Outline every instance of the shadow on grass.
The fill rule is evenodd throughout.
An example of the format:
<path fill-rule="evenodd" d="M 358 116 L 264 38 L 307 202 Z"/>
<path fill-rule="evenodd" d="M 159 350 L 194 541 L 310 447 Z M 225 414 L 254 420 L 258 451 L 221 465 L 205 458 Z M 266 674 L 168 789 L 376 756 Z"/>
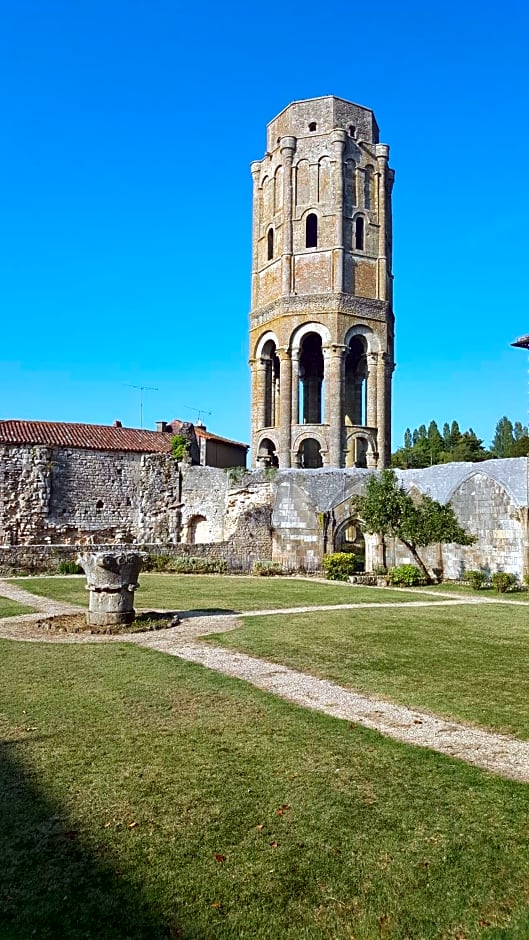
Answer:
<path fill-rule="evenodd" d="M 2 940 L 18 940 L 22 938 L 84 940 L 88 938 L 111 940 L 168 940 L 188 936 L 186 931 L 162 918 L 142 897 L 137 885 L 127 884 L 116 860 L 101 854 L 68 819 L 65 813 L 47 797 L 31 774 L 20 762 L 15 754 L 16 744 L 2 743 L 0 749 L 0 933 Z"/>

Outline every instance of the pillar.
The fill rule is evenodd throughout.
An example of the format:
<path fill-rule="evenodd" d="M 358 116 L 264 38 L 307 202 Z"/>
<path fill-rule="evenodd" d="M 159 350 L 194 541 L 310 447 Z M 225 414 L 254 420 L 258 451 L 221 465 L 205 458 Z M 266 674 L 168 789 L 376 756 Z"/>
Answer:
<path fill-rule="evenodd" d="M 281 139 L 280 146 L 284 169 L 283 174 L 283 234 L 282 257 L 282 296 L 288 296 L 292 292 L 292 286 L 293 228 L 292 224 L 293 208 L 293 183 L 292 179 L 293 173 L 292 165 L 296 146 L 296 137 L 285 137 Z"/>
<path fill-rule="evenodd" d="M 347 346 L 339 344 L 334 344 L 323 348 L 325 376 L 325 423 L 329 426 L 328 437 L 328 460 L 327 465 L 333 467 L 340 467 L 344 464 L 343 447 L 343 426 L 344 370 L 343 364 Z"/>
<path fill-rule="evenodd" d="M 386 196 L 389 147 L 384 144 L 376 144 L 376 151 L 377 167 L 379 176 L 378 183 L 378 213 L 379 237 L 377 267 L 377 295 L 380 300 L 387 300 L 387 264 L 386 247 L 387 239 L 386 226 Z"/>
<path fill-rule="evenodd" d="M 377 370 L 378 356 L 376 352 L 371 352 L 367 354 L 367 364 L 368 368 L 367 377 L 367 408 L 366 423 L 368 427 L 376 427 L 377 423 Z"/>
<path fill-rule="evenodd" d="M 377 380 L 377 434 L 379 458 L 378 463 L 379 468 L 383 468 L 389 466 L 389 459 L 388 444 L 389 440 L 388 423 L 390 413 L 389 404 L 387 398 L 389 358 L 387 353 L 381 353 L 378 357 Z"/>
<path fill-rule="evenodd" d="M 338 292 L 343 292 L 344 286 L 344 182 L 343 157 L 347 135 L 346 130 L 334 129 L 331 139 L 331 147 L 333 152 L 334 170 L 333 174 L 334 178 L 335 225 L 333 257 L 333 291 Z"/>
<path fill-rule="evenodd" d="M 291 461 L 290 451 L 291 447 L 292 401 L 292 363 L 290 350 L 281 347 L 277 351 L 280 361 L 280 378 L 279 423 L 280 427 L 278 449 L 279 464 L 280 468 L 290 467 Z"/>

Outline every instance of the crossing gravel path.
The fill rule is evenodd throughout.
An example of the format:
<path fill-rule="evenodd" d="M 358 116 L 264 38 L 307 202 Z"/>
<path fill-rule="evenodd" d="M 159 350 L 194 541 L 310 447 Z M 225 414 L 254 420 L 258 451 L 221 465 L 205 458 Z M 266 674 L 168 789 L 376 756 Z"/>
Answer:
<path fill-rule="evenodd" d="M 370 728 L 404 743 L 432 749 L 514 781 L 529 782 L 529 743 L 509 736 L 496 734 L 373 697 L 364 696 L 335 684 L 287 667 L 256 658 L 234 651 L 196 642 L 203 635 L 235 629 L 242 624 L 237 615 L 196 615 L 185 618 L 180 626 L 148 633 L 122 634 L 115 636 L 83 634 L 46 634 L 35 625 L 45 615 L 79 612 L 80 608 L 36 596 L 6 581 L 0 580 L 0 594 L 38 609 L 39 613 L 0 619 L 0 637 L 20 640 L 59 643 L 93 643 L 128 642 L 191 662 L 244 681 L 302 707 L 314 710 Z M 457 606 L 481 601 L 472 598 L 437 602 L 411 602 L 397 605 L 388 604 L 329 605 L 305 608 L 310 611 L 395 606 Z M 301 612 L 300 607 L 286 610 L 250 611 L 247 615 L 262 616 Z"/>

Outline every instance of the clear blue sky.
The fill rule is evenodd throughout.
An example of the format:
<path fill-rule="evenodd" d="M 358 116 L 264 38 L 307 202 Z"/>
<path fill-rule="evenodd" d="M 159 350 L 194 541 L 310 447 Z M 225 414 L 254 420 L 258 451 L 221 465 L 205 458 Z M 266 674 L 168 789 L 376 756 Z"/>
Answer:
<path fill-rule="evenodd" d="M 529 331 L 527 292 L 528 217 L 528 7 L 525 0 L 428 3 L 423 0 L 281 4 L 186 2 L 157 0 L 0 0 L 0 110 L 3 141 L 0 148 L 0 308 L 3 326 L 0 356 L 0 417 L 139 425 L 139 393 L 129 385 L 158 387 L 144 394 L 144 426 L 175 417 L 194 420 L 198 408 L 212 431 L 241 440 L 249 437 L 249 375 L 247 361 L 251 212 L 250 162 L 265 153 L 265 124 L 292 100 L 334 93 L 373 108 L 397 174 L 394 199 L 395 293 L 398 364 L 394 379 L 393 447 L 400 444 L 405 426 L 456 419 L 488 442 L 501 415 L 526 422 L 529 402 L 526 353 L 509 347 L 510 340 Z"/>

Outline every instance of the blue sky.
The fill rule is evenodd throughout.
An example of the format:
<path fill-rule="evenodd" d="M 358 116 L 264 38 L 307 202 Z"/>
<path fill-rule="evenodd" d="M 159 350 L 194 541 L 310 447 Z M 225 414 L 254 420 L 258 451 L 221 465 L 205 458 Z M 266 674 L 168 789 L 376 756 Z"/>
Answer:
<path fill-rule="evenodd" d="M 334 93 L 374 109 L 396 173 L 394 197 L 395 299 L 397 341 L 392 446 L 400 445 L 405 426 L 456 419 L 489 442 L 502 414 L 526 422 L 529 403 L 527 357 L 508 343 L 529 329 L 526 277 L 529 205 L 527 164 L 528 8 L 526 2 L 387 2 L 359 4 L 328 0 L 327 4 L 180 3 L 163 0 L 0 0 L 0 108 L 3 143 L 0 149 L 0 309 L 2 320 L 0 359 L 0 417 L 139 425 L 140 393 L 130 385 L 157 387 L 144 393 L 144 427 L 161 419 L 202 417 L 213 431 L 244 441 L 249 437 L 249 381 L 247 341 L 251 216 L 250 162 L 265 153 L 265 124 L 292 100 Z"/>

